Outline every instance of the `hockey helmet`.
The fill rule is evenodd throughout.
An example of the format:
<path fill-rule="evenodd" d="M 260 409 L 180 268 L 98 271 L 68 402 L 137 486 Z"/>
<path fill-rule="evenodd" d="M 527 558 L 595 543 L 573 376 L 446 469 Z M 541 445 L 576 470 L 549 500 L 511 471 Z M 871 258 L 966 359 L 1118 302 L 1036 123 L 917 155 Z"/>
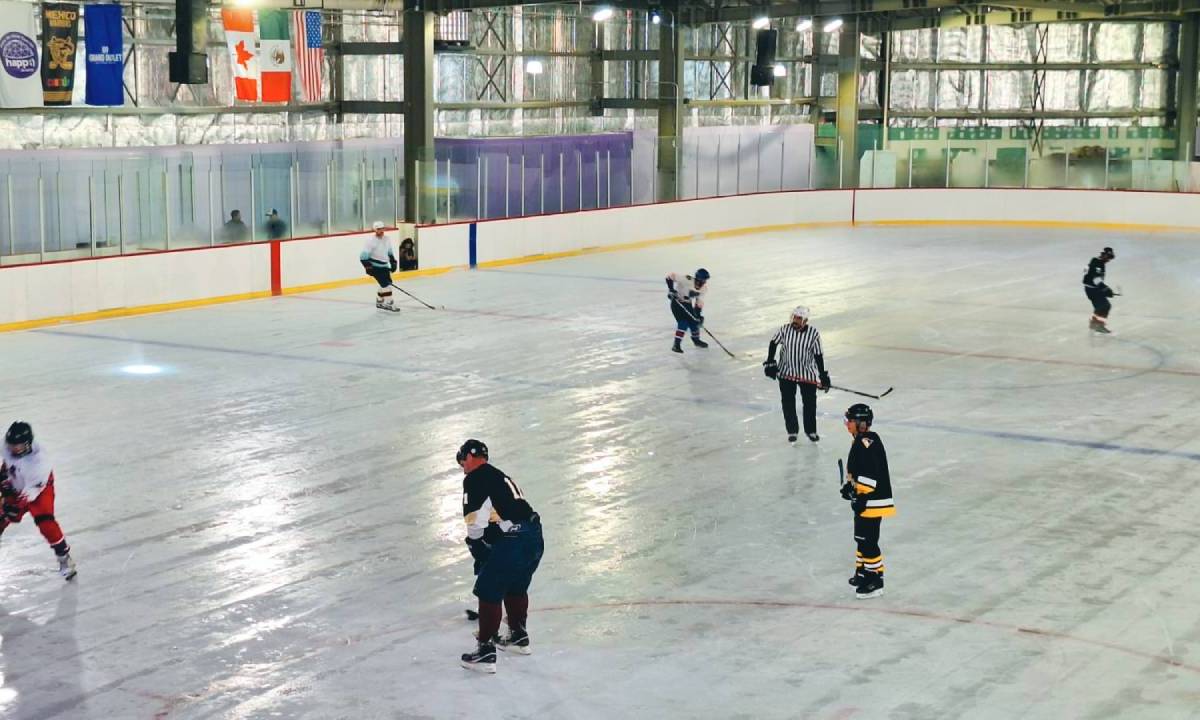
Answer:
<path fill-rule="evenodd" d="M 463 444 L 458 451 L 456 457 L 457 463 L 462 464 L 468 456 L 486 459 L 488 458 L 488 448 L 483 442 L 475 439 L 467 439 Z"/>
<path fill-rule="evenodd" d="M 801 318 L 807 321 L 810 316 L 810 309 L 806 306 L 798 306 L 791 312 L 791 318 Z"/>
<path fill-rule="evenodd" d="M 698 285 L 701 285 L 707 282 L 711 277 L 709 272 L 704 268 L 700 268 L 695 273 L 693 277 Z"/>
<path fill-rule="evenodd" d="M 1102 251 L 1101 256 L 1107 256 L 1108 259 L 1115 259 L 1115 254 L 1112 247 L 1104 247 Z"/>
<path fill-rule="evenodd" d="M 862 422 L 870 425 L 873 421 L 873 411 L 868 405 L 861 403 L 856 403 L 849 407 L 844 414 L 847 421 Z"/>
<path fill-rule="evenodd" d="M 18 421 L 11 424 L 5 435 L 5 443 L 10 446 L 21 446 L 33 443 L 33 435 L 32 428 L 28 422 Z"/>

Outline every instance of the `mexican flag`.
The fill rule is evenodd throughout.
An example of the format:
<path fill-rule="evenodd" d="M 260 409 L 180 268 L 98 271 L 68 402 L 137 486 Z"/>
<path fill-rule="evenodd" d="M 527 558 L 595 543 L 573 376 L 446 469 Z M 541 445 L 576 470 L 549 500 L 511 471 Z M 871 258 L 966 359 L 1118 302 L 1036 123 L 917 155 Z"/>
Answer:
<path fill-rule="evenodd" d="M 241 101 L 258 101 L 259 59 L 253 9 L 222 9 L 222 18 L 231 59 L 231 65 L 234 77 L 236 98 Z"/>
<path fill-rule="evenodd" d="M 261 10 L 259 14 L 260 42 L 260 66 L 262 74 L 262 102 L 290 102 L 292 86 L 292 51 L 290 39 L 289 11 L 281 10 Z"/>

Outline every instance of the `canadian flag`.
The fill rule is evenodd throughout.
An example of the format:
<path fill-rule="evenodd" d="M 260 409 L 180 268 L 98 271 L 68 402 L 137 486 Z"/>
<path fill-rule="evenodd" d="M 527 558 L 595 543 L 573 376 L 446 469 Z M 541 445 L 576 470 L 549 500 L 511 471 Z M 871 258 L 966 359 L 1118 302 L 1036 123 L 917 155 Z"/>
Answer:
<path fill-rule="evenodd" d="M 231 59 L 234 78 L 236 99 L 253 102 L 258 100 L 258 89 L 260 74 L 258 52 L 258 40 L 255 24 L 254 11 L 249 9 L 222 9 L 222 18 Z"/>

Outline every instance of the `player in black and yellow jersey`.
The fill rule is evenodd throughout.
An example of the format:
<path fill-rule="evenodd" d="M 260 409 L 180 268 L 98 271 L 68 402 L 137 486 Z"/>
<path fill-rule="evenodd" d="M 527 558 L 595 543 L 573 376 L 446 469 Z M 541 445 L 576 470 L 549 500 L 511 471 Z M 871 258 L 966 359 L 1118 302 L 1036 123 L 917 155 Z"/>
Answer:
<path fill-rule="evenodd" d="M 540 517 L 525 499 L 516 483 L 508 476 L 490 464 L 488 447 L 480 441 L 469 439 L 461 447 L 455 458 L 465 474 L 463 482 L 463 514 L 467 529 L 466 543 L 475 561 L 474 593 L 478 598 L 478 644 L 475 652 L 463 654 L 461 660 L 464 667 L 494 674 L 496 667 L 496 647 L 520 654 L 530 655 L 530 642 L 526 627 L 529 602 L 528 589 L 543 554 L 544 546 Z M 498 633 L 506 609 L 510 633 L 502 638 Z"/>
<path fill-rule="evenodd" d="M 857 546 L 855 575 L 848 581 L 856 588 L 856 598 L 871 598 L 882 594 L 884 569 L 883 558 L 879 545 L 881 519 L 895 514 L 886 452 L 878 435 L 871 430 L 873 412 L 869 406 L 859 403 L 848 408 L 845 414 L 845 426 L 854 439 L 847 459 L 847 473 L 841 489 L 842 497 L 850 501 L 854 516 L 854 534 Z"/>

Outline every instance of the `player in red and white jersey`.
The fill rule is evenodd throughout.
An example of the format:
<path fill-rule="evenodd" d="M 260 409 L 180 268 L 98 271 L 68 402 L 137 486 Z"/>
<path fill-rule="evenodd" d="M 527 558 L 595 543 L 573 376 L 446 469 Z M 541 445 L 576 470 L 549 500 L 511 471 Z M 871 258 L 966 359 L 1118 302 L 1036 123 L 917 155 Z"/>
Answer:
<path fill-rule="evenodd" d="M 28 423 L 18 421 L 12 424 L 5 435 L 5 444 L 0 453 L 0 496 L 4 516 L 0 518 L 0 535 L 10 524 L 19 523 L 26 513 L 30 514 L 38 528 L 58 558 L 60 574 L 67 580 L 74 578 L 77 572 L 65 536 L 54 515 L 54 472 L 49 459 L 39 444 L 34 442 L 32 428 Z"/>

